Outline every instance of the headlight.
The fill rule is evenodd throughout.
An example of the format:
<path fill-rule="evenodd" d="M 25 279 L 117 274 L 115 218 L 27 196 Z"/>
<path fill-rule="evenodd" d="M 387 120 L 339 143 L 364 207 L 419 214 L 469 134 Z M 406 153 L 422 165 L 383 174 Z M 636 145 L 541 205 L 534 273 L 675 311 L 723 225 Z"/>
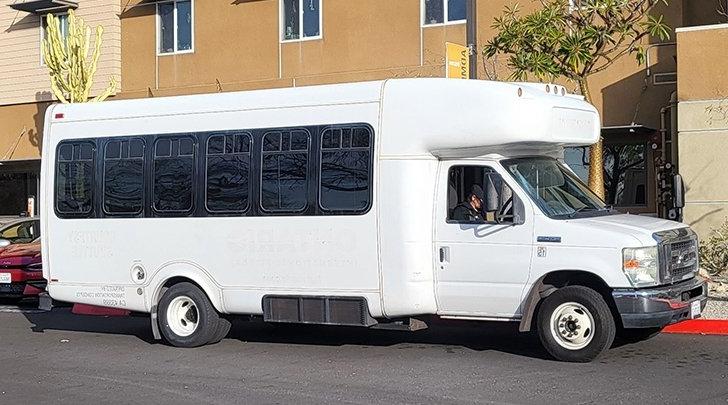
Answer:
<path fill-rule="evenodd" d="M 652 247 L 634 248 L 627 248 L 623 249 L 623 271 L 631 283 L 635 287 L 644 287 L 657 285 L 659 283 L 658 274 L 658 251 L 656 246 Z"/>

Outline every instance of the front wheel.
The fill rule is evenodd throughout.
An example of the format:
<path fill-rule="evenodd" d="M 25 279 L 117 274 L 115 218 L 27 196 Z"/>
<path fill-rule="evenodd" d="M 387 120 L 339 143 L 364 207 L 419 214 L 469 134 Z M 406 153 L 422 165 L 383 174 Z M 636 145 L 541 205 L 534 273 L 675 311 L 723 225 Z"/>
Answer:
<path fill-rule="evenodd" d="M 179 347 L 198 347 L 209 343 L 218 338 L 220 319 L 219 315 L 208 299 L 205 293 L 192 283 L 183 282 L 174 285 L 165 291 L 159 303 L 158 310 L 160 332 L 169 344 Z"/>
<path fill-rule="evenodd" d="M 545 349 L 557 360 L 573 362 L 589 362 L 598 356 L 610 347 L 614 340 L 616 332 L 616 326 L 611 311 L 601 295 L 588 287 L 578 286 L 567 286 L 556 291 L 547 297 L 542 304 L 538 313 L 538 331 L 540 339 Z"/>

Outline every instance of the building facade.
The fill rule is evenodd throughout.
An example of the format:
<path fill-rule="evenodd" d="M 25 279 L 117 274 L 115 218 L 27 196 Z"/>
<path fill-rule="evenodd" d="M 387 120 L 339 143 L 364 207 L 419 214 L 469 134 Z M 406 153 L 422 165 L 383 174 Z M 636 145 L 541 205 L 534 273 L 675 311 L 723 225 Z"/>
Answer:
<path fill-rule="evenodd" d="M 109 75 L 118 75 L 122 86 L 115 98 L 136 98 L 322 84 L 404 77 L 445 77 L 445 43 L 466 44 L 466 0 L 223 0 L 78 0 L 77 11 L 90 25 L 101 24 L 106 28 L 105 63 L 96 84 L 106 84 Z M 660 186 L 659 178 L 675 168 L 677 149 L 672 147 L 677 85 L 677 55 L 674 35 L 669 41 L 646 40 L 648 62 L 640 67 L 632 57 L 621 58 L 612 68 L 591 78 L 593 101 L 602 114 L 605 144 L 605 182 L 608 202 L 630 212 L 664 216 L 671 215 L 666 197 L 670 188 Z M 0 0 L 0 20 L 7 28 L 0 32 L 0 44 L 27 42 L 9 57 L 3 54 L 0 64 L 0 148 L 13 145 L 13 135 L 24 131 L 11 158 L 1 157 L 3 161 L 19 160 L 37 165 L 43 113 L 49 99 L 47 76 L 36 56 L 34 65 L 26 61 L 34 51 L 38 56 L 42 9 L 29 13 L 10 8 L 22 0 Z M 720 17 L 711 0 L 675 0 L 657 10 L 671 27 L 685 27 L 719 22 Z M 493 36 L 492 22 L 513 0 L 478 0 L 476 9 L 477 51 Z M 508 72 L 504 61 L 478 59 L 477 78 L 508 80 Z M 579 175 L 586 174 L 586 154 L 581 150 L 569 150 L 567 160 Z M 38 80 L 24 84 L 8 79 L 6 72 L 18 68 L 15 58 L 29 66 L 13 77 L 34 77 Z M 7 33 L 14 21 L 26 21 L 24 28 L 10 30 L 24 35 Z M 27 0 L 23 3 L 74 3 L 67 0 Z M 539 6 L 539 1 L 522 4 L 524 12 Z M 14 90 L 5 96 L 5 88 Z"/>

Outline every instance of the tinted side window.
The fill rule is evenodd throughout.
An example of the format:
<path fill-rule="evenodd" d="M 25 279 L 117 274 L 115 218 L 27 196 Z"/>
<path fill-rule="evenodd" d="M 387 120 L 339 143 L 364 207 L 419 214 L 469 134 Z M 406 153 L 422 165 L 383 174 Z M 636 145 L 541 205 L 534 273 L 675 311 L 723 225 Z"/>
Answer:
<path fill-rule="evenodd" d="M 250 184 L 249 178 L 250 168 L 251 135 L 247 133 L 229 133 L 225 134 L 214 134 L 208 138 L 206 149 L 206 207 L 209 212 L 242 212 L 247 210 L 249 206 Z"/>
<path fill-rule="evenodd" d="M 304 130 L 291 130 L 289 131 L 276 131 L 268 132 L 263 136 L 262 153 L 261 206 L 265 211 L 274 212 L 298 212 L 304 210 L 307 204 L 308 154 L 310 143 L 310 134 Z"/>
<path fill-rule="evenodd" d="M 370 203 L 370 180 L 372 133 L 367 127 L 354 127 L 352 128 L 330 128 L 323 131 L 321 137 L 321 167 L 320 190 L 320 204 L 323 209 L 329 211 L 339 211 L 358 212 L 366 210 Z"/>
<path fill-rule="evenodd" d="M 160 138 L 155 141 L 154 150 L 154 174 L 153 197 L 153 206 L 156 212 L 189 212 L 193 207 L 193 188 L 195 144 L 192 137 L 180 137 Z"/>
<path fill-rule="evenodd" d="M 56 179 L 55 202 L 57 212 L 63 217 L 87 217 L 93 212 L 94 163 L 95 153 L 95 144 L 88 141 L 73 141 L 71 142 L 63 142 L 58 146 L 56 160 Z"/>
<path fill-rule="evenodd" d="M 137 214 L 141 213 L 143 206 L 144 162 L 144 142 L 140 139 L 126 139 L 122 140 L 114 140 L 107 143 L 104 150 L 104 199 L 103 203 L 104 211 L 108 214 Z"/>

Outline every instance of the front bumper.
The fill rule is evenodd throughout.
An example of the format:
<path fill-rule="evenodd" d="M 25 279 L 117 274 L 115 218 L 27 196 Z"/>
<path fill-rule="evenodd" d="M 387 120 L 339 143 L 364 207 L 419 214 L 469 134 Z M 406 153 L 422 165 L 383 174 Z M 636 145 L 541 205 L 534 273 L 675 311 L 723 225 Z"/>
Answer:
<path fill-rule="evenodd" d="M 691 319 L 691 304 L 699 300 L 702 314 L 707 302 L 707 282 L 698 276 L 686 281 L 672 285 L 640 289 L 615 289 L 612 294 L 618 311 L 621 317 L 622 323 L 625 328 L 650 328 L 655 327 L 659 328 L 685 320 Z"/>

